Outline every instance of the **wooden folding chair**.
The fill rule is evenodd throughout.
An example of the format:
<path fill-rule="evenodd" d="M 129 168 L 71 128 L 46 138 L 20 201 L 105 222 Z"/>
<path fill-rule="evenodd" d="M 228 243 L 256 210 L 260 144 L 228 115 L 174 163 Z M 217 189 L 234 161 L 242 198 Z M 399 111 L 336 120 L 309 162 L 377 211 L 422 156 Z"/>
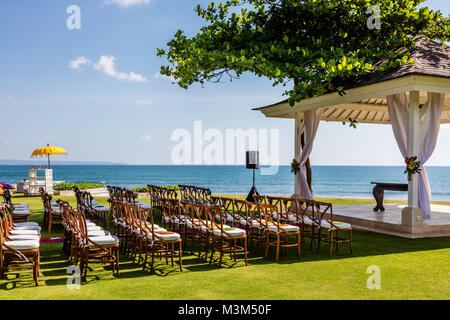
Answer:
<path fill-rule="evenodd" d="M 174 258 L 179 257 L 179 267 L 182 272 L 182 241 L 181 237 L 178 233 L 162 230 L 155 225 L 153 216 L 150 211 L 148 215 L 143 209 L 138 209 L 139 216 L 141 221 L 145 221 L 149 220 L 149 224 L 145 223 L 141 223 L 140 227 L 141 229 L 141 235 L 140 239 L 142 244 L 145 249 L 145 255 L 143 269 L 147 269 L 147 259 L 149 255 L 151 255 L 150 268 L 150 273 L 154 273 L 154 261 L 156 255 L 161 258 L 165 258 L 167 265 L 169 257 L 171 260 L 172 267 L 174 267 Z"/>
<path fill-rule="evenodd" d="M 277 208 L 280 215 L 281 222 L 283 222 L 288 223 L 290 219 L 294 218 L 295 212 L 295 204 L 296 206 L 295 198 L 286 197 L 272 196 L 266 196 L 267 202 L 268 204 L 275 205 Z M 277 218 L 274 215 L 273 219 Z"/>
<path fill-rule="evenodd" d="M 301 258 L 301 238 L 300 227 L 281 222 L 282 216 L 278 211 L 277 206 L 273 205 L 258 204 L 258 206 L 263 213 L 265 218 L 263 223 L 265 228 L 266 238 L 266 246 L 265 257 L 267 257 L 269 252 L 270 247 L 276 247 L 276 262 L 278 262 L 279 254 L 281 248 L 285 248 L 287 256 L 289 247 L 297 247 L 299 261 Z M 295 242 L 290 240 L 291 236 L 295 236 Z M 272 218 L 276 215 L 276 219 Z"/>
<path fill-rule="evenodd" d="M 84 214 L 79 212 L 75 212 L 75 216 L 77 223 L 77 229 L 79 240 L 79 244 L 80 248 L 79 253 L 81 274 L 85 279 L 87 275 L 88 265 L 92 263 L 110 264 L 113 272 L 114 272 L 118 278 L 120 274 L 119 269 L 119 239 L 116 237 L 111 235 L 103 236 L 90 236 L 88 227 L 87 226 L 86 218 Z"/>
<path fill-rule="evenodd" d="M 206 211 L 209 222 L 205 223 L 211 238 L 211 251 L 210 264 L 212 263 L 215 252 L 220 252 L 219 265 L 219 269 L 222 265 L 223 255 L 228 253 L 233 260 L 237 261 L 237 253 L 242 252 L 244 253 L 245 264 L 247 265 L 247 235 L 245 230 L 228 226 L 224 222 L 223 215 L 219 213 L 223 210 L 219 207 L 209 206 L 203 206 L 204 210 Z M 238 245 L 239 240 L 245 242 L 243 247 Z M 218 222 L 216 218 L 218 214 L 220 218 Z"/>
<path fill-rule="evenodd" d="M 332 205 L 333 204 L 329 203 L 314 201 L 315 210 L 315 221 L 317 222 L 318 234 L 318 247 L 317 251 L 320 251 L 321 242 L 328 242 L 330 245 L 329 253 L 331 257 L 333 253 L 333 244 L 337 245 L 336 246 L 336 251 L 340 250 L 339 249 L 339 244 L 344 243 L 349 243 L 350 254 L 352 254 L 352 228 L 351 224 L 335 221 L 333 217 L 333 212 Z M 348 233 L 348 238 L 339 237 L 344 233 Z"/>
<path fill-rule="evenodd" d="M 54 206 L 52 203 L 52 196 L 47 193 L 46 192 L 43 196 L 43 200 L 45 209 L 44 212 L 47 216 L 43 221 L 47 224 L 43 225 L 46 227 L 48 233 L 51 233 L 53 224 L 54 225 L 59 225 L 63 222 L 61 214 L 62 212 L 58 205 Z"/>
<path fill-rule="evenodd" d="M 5 215 L 4 218 L 0 218 L 0 279 L 4 279 L 4 275 L 8 270 L 33 269 L 33 278 L 36 286 L 40 285 L 38 282 L 40 259 L 40 252 L 39 248 L 40 246 L 39 239 L 30 239 L 29 235 L 25 234 L 21 235 L 16 233 L 15 237 L 7 235 L 8 231 L 5 228 L 4 222 L 7 219 Z M 10 239 L 14 237 L 14 240 Z"/>

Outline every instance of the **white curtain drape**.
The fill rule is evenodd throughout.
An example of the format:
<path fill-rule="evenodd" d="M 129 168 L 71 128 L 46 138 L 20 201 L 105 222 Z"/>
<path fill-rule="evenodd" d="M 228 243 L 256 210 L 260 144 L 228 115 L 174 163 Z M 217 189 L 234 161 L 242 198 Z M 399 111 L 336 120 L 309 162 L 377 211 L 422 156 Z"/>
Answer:
<path fill-rule="evenodd" d="M 399 149 L 401 153 L 404 158 L 408 157 L 408 115 L 409 105 L 407 97 L 405 93 L 400 94 L 387 96 L 387 105 L 393 132 L 398 145 Z"/>
<path fill-rule="evenodd" d="M 296 174 L 300 174 L 300 192 L 302 196 L 306 199 L 314 199 L 308 185 L 307 178 L 307 174 L 306 170 L 305 163 L 309 157 L 312 151 L 314 141 L 323 111 L 323 107 L 319 109 L 310 111 L 304 111 L 304 126 L 305 144 L 301 151 L 300 160 L 299 158 L 300 168 L 300 172 Z"/>
<path fill-rule="evenodd" d="M 444 94 L 432 93 L 428 93 L 428 99 L 420 112 L 421 116 L 420 129 L 419 153 L 418 157 L 422 167 L 422 173 L 419 177 L 419 204 L 424 214 L 424 219 L 431 219 L 431 210 L 429 200 L 431 196 L 429 184 L 423 164 L 430 158 L 435 148 L 440 126 L 440 122 L 442 107 L 444 100 Z M 387 96 L 387 102 L 390 119 L 394 135 L 401 153 L 405 158 L 408 157 L 408 126 L 409 102 L 406 93 Z"/>
<path fill-rule="evenodd" d="M 431 219 L 430 198 L 431 194 L 427 177 L 426 172 L 423 166 L 431 156 L 435 148 L 440 127 L 440 123 L 442 108 L 444 101 L 444 94 L 434 93 L 428 93 L 428 99 L 426 105 L 424 106 L 425 110 L 420 130 L 420 146 L 419 159 L 422 166 L 422 173 L 419 177 L 419 205 L 422 209 L 424 214 L 424 219 Z"/>

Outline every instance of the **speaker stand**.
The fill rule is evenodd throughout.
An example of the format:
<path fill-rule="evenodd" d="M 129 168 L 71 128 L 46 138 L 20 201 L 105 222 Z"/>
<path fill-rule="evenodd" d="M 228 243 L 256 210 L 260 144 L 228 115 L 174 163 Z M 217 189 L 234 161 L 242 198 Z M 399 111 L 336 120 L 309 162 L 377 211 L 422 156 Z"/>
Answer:
<path fill-rule="evenodd" d="M 256 188 L 255 183 L 255 169 L 253 169 L 253 185 L 246 199 L 246 201 L 251 202 L 255 202 L 254 195 L 259 195 L 259 194 Z"/>

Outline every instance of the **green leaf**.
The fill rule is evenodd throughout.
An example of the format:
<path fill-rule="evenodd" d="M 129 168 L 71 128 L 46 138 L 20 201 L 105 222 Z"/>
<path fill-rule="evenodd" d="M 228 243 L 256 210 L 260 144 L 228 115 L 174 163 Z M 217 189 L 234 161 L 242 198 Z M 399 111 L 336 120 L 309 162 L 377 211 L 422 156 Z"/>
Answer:
<path fill-rule="evenodd" d="M 273 86 L 281 85 L 286 87 L 285 93 L 289 99 L 289 103 L 335 91 L 342 95 L 346 94 L 341 85 L 375 70 L 374 65 L 377 65 L 377 72 L 382 72 L 395 68 L 404 63 L 414 64 L 408 52 L 412 51 L 414 44 L 412 36 L 418 35 L 442 41 L 450 41 L 450 36 L 448 31 L 449 19 L 438 11 L 434 12 L 423 6 L 420 0 L 353 1 L 331 0 L 269 0 L 228 0 L 223 2 L 209 5 L 205 7 L 197 6 L 195 10 L 202 20 L 197 33 L 189 31 L 189 35 L 178 29 L 173 37 L 163 49 L 157 49 L 156 54 L 164 59 L 166 65 L 161 68 L 161 73 L 167 75 L 176 75 L 180 87 L 187 88 L 196 83 L 204 84 L 209 81 L 215 81 L 234 73 L 238 76 L 246 72 L 271 79 Z M 371 30 L 365 25 L 369 16 L 365 8 L 373 4 L 379 4 L 381 8 L 382 30 Z M 297 81 L 296 89 L 291 89 L 292 79 Z M 397 48 L 406 48 L 400 53 Z M 387 61 L 380 66 L 379 61 Z"/>

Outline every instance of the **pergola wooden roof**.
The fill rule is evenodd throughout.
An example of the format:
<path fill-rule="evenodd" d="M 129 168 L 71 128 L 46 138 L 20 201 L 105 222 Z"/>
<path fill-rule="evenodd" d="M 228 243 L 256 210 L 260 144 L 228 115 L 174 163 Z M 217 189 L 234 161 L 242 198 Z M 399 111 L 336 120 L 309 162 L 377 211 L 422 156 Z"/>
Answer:
<path fill-rule="evenodd" d="M 387 101 L 385 95 L 378 98 L 369 98 L 356 102 L 352 102 L 334 105 L 329 107 L 325 107 L 321 120 L 323 121 L 340 122 L 347 122 L 349 118 L 351 118 L 359 123 L 390 124 L 389 114 L 387 110 Z M 287 101 L 280 102 L 281 103 L 266 107 L 254 109 L 261 111 L 268 117 L 287 118 L 295 118 L 298 112 L 298 108 L 290 107 Z M 450 123 L 450 94 L 446 94 L 445 101 L 441 117 L 441 124 Z M 426 102 L 427 98 L 426 92 L 420 92 L 420 104 L 422 105 Z M 287 112 L 280 113 L 281 110 L 286 110 Z"/>
<path fill-rule="evenodd" d="M 267 106 L 253 109 L 259 111 L 268 117 L 285 118 L 291 118 L 302 117 L 301 112 L 325 107 L 321 120 L 326 121 L 344 122 L 351 118 L 361 123 L 390 124 L 387 108 L 386 96 L 405 92 L 420 91 L 420 105 L 427 101 L 427 92 L 446 93 L 441 119 L 441 123 L 450 123 L 450 47 L 443 44 L 439 44 L 424 38 L 416 38 L 416 47 L 411 53 L 411 58 L 415 61 L 413 65 L 407 64 L 384 74 L 374 73 L 363 78 L 355 79 L 346 89 L 346 94 L 342 96 L 335 92 L 316 97 L 303 100 L 291 107 L 287 100 Z"/>

